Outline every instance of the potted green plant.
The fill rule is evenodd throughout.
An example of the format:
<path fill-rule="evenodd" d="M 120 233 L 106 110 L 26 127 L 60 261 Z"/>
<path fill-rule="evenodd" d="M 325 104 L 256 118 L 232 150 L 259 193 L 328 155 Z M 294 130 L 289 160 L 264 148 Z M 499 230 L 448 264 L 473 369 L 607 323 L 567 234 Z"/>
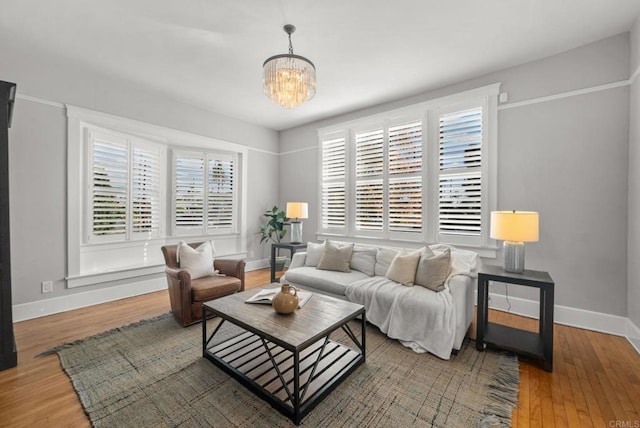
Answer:
<path fill-rule="evenodd" d="M 260 226 L 261 243 L 272 241 L 274 243 L 280 243 L 285 236 L 287 232 L 285 227 L 286 221 L 285 211 L 280 209 L 278 206 L 274 205 L 270 211 L 265 211 L 264 216 L 268 219 L 266 223 Z M 286 257 L 279 256 L 279 250 L 276 259 L 276 271 L 282 271 L 286 261 Z"/>

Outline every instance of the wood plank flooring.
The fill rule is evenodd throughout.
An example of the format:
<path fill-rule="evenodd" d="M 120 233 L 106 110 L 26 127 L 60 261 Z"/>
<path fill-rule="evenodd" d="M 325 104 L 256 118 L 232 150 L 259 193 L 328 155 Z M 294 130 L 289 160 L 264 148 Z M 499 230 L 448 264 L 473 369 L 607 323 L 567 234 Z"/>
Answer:
<path fill-rule="evenodd" d="M 640 427 L 640 357 L 625 338 L 555 324 L 554 335 L 554 373 L 547 373 L 535 362 L 521 359 L 519 405 L 513 414 L 512 423 L 514 427 Z M 170 311 L 168 292 L 162 291 L 22 322 L 16 323 L 14 327 L 18 349 L 18 367 L 0 372 L 0 427 L 85 427 L 90 425 L 68 378 L 61 368 L 57 355 L 35 358 L 37 354 L 54 346 Z M 538 321 L 498 311 L 490 311 L 490 321 L 535 331 Z M 246 283 L 249 288 L 269 283 L 269 270 L 247 272 Z M 470 332 L 476 332 L 473 324 Z"/>

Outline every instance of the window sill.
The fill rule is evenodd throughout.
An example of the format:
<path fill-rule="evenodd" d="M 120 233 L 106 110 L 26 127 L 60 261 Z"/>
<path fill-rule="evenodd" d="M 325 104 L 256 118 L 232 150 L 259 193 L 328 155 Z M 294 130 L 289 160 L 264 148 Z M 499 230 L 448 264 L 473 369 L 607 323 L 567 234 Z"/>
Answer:
<path fill-rule="evenodd" d="M 64 278 L 67 280 L 67 288 L 74 288 L 84 286 L 104 283 L 156 274 L 164 272 L 165 264 L 154 264 L 156 265 L 142 266 L 137 266 L 125 267 L 99 272 L 89 272 Z"/>
<path fill-rule="evenodd" d="M 414 240 L 387 240 L 383 239 L 357 236 L 350 236 L 324 233 L 316 234 L 316 238 L 321 241 L 326 239 L 359 243 L 364 245 L 383 246 L 406 248 L 420 248 L 428 244 L 424 242 L 418 242 Z M 497 258 L 498 247 L 481 247 L 469 245 L 443 243 L 441 244 L 446 244 L 463 250 L 467 250 L 475 252 L 482 258 L 494 259 Z"/>

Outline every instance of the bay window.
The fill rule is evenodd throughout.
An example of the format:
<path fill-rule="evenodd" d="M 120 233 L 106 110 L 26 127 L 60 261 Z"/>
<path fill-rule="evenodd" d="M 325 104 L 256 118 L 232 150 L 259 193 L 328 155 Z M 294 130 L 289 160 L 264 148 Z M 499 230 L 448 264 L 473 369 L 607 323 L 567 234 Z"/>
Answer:
<path fill-rule="evenodd" d="M 68 267 L 67 286 L 73 287 L 134 278 L 143 281 L 164 271 L 161 246 L 185 240 L 194 241 L 215 239 L 218 256 L 246 257 L 246 249 L 246 170 L 247 148 L 240 145 L 67 105 L 68 127 L 67 197 L 68 209 Z"/>

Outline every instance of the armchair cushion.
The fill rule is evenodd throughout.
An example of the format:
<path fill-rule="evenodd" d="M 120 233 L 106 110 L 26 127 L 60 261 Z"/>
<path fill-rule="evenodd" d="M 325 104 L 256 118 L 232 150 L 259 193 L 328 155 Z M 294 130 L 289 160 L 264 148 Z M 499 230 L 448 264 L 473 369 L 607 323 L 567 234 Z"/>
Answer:
<path fill-rule="evenodd" d="M 230 276 L 210 276 L 197 279 L 192 279 L 191 284 L 192 300 L 198 302 L 204 302 L 228 295 L 240 291 L 241 283 L 240 279 Z"/>

